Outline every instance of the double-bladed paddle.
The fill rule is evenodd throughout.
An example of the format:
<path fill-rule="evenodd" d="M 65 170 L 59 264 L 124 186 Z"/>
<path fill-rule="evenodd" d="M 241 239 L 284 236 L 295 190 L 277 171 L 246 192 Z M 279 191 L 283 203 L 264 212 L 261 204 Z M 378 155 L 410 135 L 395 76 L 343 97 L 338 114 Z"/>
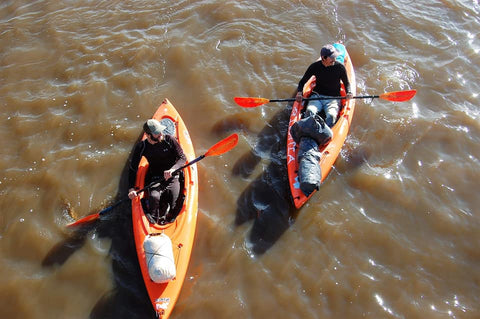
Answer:
<path fill-rule="evenodd" d="M 353 99 L 371 99 L 378 98 L 390 101 L 397 102 L 402 102 L 410 100 L 416 93 L 416 90 L 409 90 L 405 91 L 401 91 L 389 92 L 378 95 L 352 96 Z M 258 97 L 234 97 L 234 101 L 239 105 L 246 108 L 251 108 L 255 107 L 271 102 L 286 102 L 295 101 L 295 98 L 279 99 L 270 99 Z M 325 97 L 303 98 L 303 100 L 315 100 L 338 99 L 346 99 L 346 96 L 335 96 L 331 97 Z"/>
<path fill-rule="evenodd" d="M 172 176 L 178 174 L 182 170 L 187 167 L 201 160 L 206 157 L 211 156 L 215 156 L 220 155 L 227 152 L 232 149 L 237 145 L 238 141 L 238 135 L 235 133 L 220 141 L 214 145 L 204 154 L 200 156 L 183 166 L 175 170 L 172 174 Z M 106 208 L 97 213 L 89 215 L 74 222 L 67 225 L 67 227 L 71 227 L 76 226 L 96 220 L 98 218 L 129 199 L 128 196 L 112 205 Z M 136 192 L 138 194 L 152 188 L 158 187 L 163 181 L 154 181 L 142 189 Z"/>

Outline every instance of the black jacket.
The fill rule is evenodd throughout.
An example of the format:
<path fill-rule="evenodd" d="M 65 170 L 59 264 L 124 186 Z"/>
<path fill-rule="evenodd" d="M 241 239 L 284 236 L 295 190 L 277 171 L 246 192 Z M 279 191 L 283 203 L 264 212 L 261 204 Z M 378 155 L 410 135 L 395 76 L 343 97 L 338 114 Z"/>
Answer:
<path fill-rule="evenodd" d="M 186 162 L 186 158 L 181 147 L 175 138 L 170 135 L 164 135 L 164 139 L 158 143 L 154 144 L 150 144 L 146 139 L 137 143 L 133 151 L 130 162 L 129 173 L 129 188 L 133 188 L 135 185 L 136 174 L 141 157 L 145 156 L 149 163 L 149 167 L 146 179 L 147 184 L 152 178 L 157 177 L 163 178 L 163 172 L 172 168 L 177 169 L 183 166 Z"/>
<path fill-rule="evenodd" d="M 298 85 L 297 91 L 303 91 L 304 84 L 309 80 L 312 75 L 316 75 L 316 87 L 312 90 L 320 95 L 333 96 L 340 96 L 340 79 L 343 83 L 347 94 L 351 92 L 350 85 L 345 66 L 339 62 L 335 62 L 332 66 L 326 67 L 323 65 L 321 61 L 316 61 L 310 65 Z"/>

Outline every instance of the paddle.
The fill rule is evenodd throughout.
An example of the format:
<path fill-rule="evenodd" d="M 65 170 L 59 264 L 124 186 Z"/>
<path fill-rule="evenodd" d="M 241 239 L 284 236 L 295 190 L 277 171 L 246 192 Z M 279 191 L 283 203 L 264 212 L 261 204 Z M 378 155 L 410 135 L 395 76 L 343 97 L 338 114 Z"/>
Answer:
<path fill-rule="evenodd" d="M 398 102 L 402 102 L 410 100 L 416 93 L 416 90 L 409 90 L 407 91 L 401 91 L 389 92 L 377 95 L 354 96 L 351 98 L 358 99 L 371 99 L 378 98 L 390 101 Z M 295 101 L 295 98 L 279 99 L 256 98 L 254 97 L 234 97 L 234 101 L 239 105 L 246 108 L 251 108 L 255 107 L 271 102 L 284 102 Z M 315 100 L 338 99 L 346 99 L 346 96 L 335 96 L 331 97 L 325 97 L 303 98 L 303 100 Z"/>
<path fill-rule="evenodd" d="M 235 133 L 220 141 L 211 147 L 205 154 L 200 156 L 183 166 L 175 170 L 172 174 L 172 176 L 177 174 L 185 168 L 201 160 L 206 157 L 220 155 L 232 149 L 237 145 L 238 141 L 238 135 Z M 67 227 L 71 227 L 90 222 L 95 220 L 106 213 L 129 199 L 128 196 L 121 200 L 111 206 L 104 209 L 97 213 L 89 215 L 76 221 L 72 223 L 67 225 Z M 160 186 L 162 181 L 154 181 L 142 189 L 136 192 L 138 194 L 146 190 Z"/>

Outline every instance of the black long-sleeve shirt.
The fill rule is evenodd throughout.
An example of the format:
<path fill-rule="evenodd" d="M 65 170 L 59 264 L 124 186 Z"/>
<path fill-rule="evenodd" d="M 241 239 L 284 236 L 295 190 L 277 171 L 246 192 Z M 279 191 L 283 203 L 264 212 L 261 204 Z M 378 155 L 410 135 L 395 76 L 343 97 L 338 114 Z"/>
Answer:
<path fill-rule="evenodd" d="M 321 95 L 332 96 L 340 96 L 340 79 L 343 83 L 347 94 L 351 92 L 350 85 L 345 66 L 339 62 L 335 62 L 332 66 L 325 67 L 321 61 L 316 61 L 310 65 L 298 85 L 297 91 L 302 92 L 305 83 L 309 80 L 312 75 L 315 75 L 316 79 L 316 85 L 313 91 Z"/>
<path fill-rule="evenodd" d="M 183 166 L 186 162 L 186 157 L 181 147 L 175 138 L 166 134 L 163 140 L 155 144 L 152 144 L 145 140 L 138 142 L 133 151 L 130 163 L 129 172 L 129 188 L 133 188 L 135 185 L 136 174 L 141 157 L 145 156 L 149 163 L 149 167 L 147 175 L 147 183 L 154 177 L 159 177 L 163 178 L 164 171 L 171 169 L 177 169 Z"/>

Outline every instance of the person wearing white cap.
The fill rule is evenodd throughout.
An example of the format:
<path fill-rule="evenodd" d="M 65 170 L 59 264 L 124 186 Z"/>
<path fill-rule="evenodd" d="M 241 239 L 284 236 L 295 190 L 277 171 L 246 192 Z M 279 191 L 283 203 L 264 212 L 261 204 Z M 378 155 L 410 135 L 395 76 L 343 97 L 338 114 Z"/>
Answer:
<path fill-rule="evenodd" d="M 135 188 L 135 184 L 136 174 L 141 157 L 143 156 L 149 161 L 149 167 L 145 182 L 146 185 L 155 180 L 165 180 L 159 187 L 150 189 L 147 198 L 147 205 L 148 209 L 147 216 L 151 222 L 158 223 L 164 223 L 173 221 L 176 216 L 173 215 L 175 211 L 174 207 L 179 196 L 181 187 L 178 174 L 171 176 L 175 170 L 183 166 L 186 162 L 186 157 L 180 145 L 174 137 L 165 133 L 165 126 L 155 119 L 148 119 L 144 125 L 143 129 L 147 137 L 135 145 L 130 161 L 129 172 L 129 189 L 128 198 L 133 199 L 137 194 Z"/>
<path fill-rule="evenodd" d="M 316 78 L 316 84 L 310 97 L 325 97 L 340 96 L 341 80 L 345 87 L 347 99 L 352 98 L 350 84 L 345 67 L 342 63 L 335 61 L 340 52 L 332 45 L 328 44 L 321 48 L 321 59 L 311 64 L 298 84 L 296 99 L 301 104 L 304 84 L 314 75 Z M 335 124 L 339 110 L 339 104 L 338 99 L 326 99 L 324 100 L 310 100 L 306 111 L 305 116 L 314 115 L 323 110 L 326 116 L 325 121 L 330 128 Z"/>

